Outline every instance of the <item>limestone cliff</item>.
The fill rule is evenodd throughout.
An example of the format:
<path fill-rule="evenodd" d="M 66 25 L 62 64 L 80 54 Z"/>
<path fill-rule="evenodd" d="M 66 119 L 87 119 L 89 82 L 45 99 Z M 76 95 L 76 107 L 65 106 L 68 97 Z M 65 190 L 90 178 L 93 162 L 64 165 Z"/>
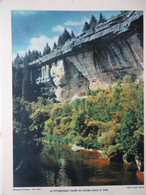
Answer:
<path fill-rule="evenodd" d="M 99 86 L 106 87 L 110 83 L 119 79 L 122 79 L 126 74 L 131 75 L 135 78 L 142 78 L 143 70 L 143 11 L 129 11 L 115 18 L 109 20 L 104 23 L 102 23 L 94 28 L 89 30 L 77 37 L 69 41 L 59 50 L 57 50 L 50 54 L 40 58 L 33 62 L 29 63 L 29 67 L 31 71 L 31 77 L 32 81 L 38 84 L 43 83 L 48 84 L 52 83 L 53 88 L 55 92 L 58 101 L 64 101 L 67 99 L 71 99 L 78 96 L 84 95 L 87 90 L 91 90 L 95 89 Z"/>

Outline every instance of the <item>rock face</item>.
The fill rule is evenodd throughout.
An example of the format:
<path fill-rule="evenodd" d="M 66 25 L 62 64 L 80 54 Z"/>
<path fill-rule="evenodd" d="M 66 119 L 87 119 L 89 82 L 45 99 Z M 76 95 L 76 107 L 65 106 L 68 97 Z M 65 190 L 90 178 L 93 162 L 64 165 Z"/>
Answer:
<path fill-rule="evenodd" d="M 102 86 L 108 83 L 108 84 L 115 80 L 120 79 L 124 76 L 128 74 L 133 76 L 134 77 L 139 77 L 142 75 L 143 63 L 142 65 L 143 60 L 141 42 L 138 34 L 136 34 L 129 37 L 124 36 L 116 39 L 110 42 L 108 42 L 101 46 L 100 48 L 96 48 L 91 51 L 84 52 L 74 55 L 67 57 L 68 61 L 75 65 L 79 72 L 82 72 L 83 76 L 88 79 L 90 83 L 89 88 L 91 89 L 95 89 L 98 85 L 102 85 Z"/>
<path fill-rule="evenodd" d="M 89 30 L 77 37 L 67 42 L 66 43 L 61 50 L 57 50 L 50 54 L 40 58 L 33 62 L 29 63 L 29 67 L 31 70 L 31 75 L 32 81 L 38 83 L 36 84 L 45 83 L 46 85 L 51 82 L 55 92 L 57 99 L 62 102 L 67 99 L 71 100 L 74 96 L 76 97 L 84 95 L 87 90 L 91 90 L 95 89 L 99 86 L 104 87 L 108 86 L 112 82 L 121 79 L 126 75 L 131 75 L 135 78 L 142 78 L 143 72 L 143 12 L 139 11 L 129 11 L 115 18 L 102 23 L 93 29 Z"/>
<path fill-rule="evenodd" d="M 50 73 L 51 73 L 51 76 L 56 87 L 55 88 L 55 92 L 57 99 L 57 100 L 64 101 L 67 99 L 70 99 L 75 95 L 79 96 L 89 89 L 89 81 L 83 76 L 81 72 L 79 72 L 75 66 L 70 62 L 69 64 L 68 61 L 64 59 L 65 60 L 59 60 L 55 63 L 52 65 Z"/>

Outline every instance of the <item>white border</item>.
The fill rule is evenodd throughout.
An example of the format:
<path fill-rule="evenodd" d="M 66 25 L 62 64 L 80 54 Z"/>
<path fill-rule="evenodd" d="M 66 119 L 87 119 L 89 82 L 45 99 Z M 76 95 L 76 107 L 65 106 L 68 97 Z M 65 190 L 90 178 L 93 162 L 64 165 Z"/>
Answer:
<path fill-rule="evenodd" d="M 57 188 L 53 187 L 33 188 L 22 188 L 21 191 L 15 191 L 13 187 L 13 180 L 12 169 L 13 171 L 12 162 L 12 76 L 12 62 L 11 33 L 11 10 L 100 10 L 144 10 L 144 21 L 146 21 L 146 1 L 144 0 L 90 0 L 40 0 L 0 0 L 0 87 L 1 85 L 0 92 L 1 97 L 0 100 L 1 112 L 0 117 L 0 125 L 1 123 L 0 131 L 2 131 L 3 147 L 3 195 L 12 195 L 17 194 L 21 195 L 28 194 L 34 194 L 39 195 L 44 194 L 68 194 L 69 192 L 50 192 L 50 190 L 61 189 L 81 189 L 81 187 L 61 187 Z M 108 189 L 108 191 L 103 192 L 80 192 L 85 195 L 94 194 L 99 194 L 126 195 L 131 194 L 142 195 L 146 194 L 146 189 L 138 188 L 134 188 L 128 189 L 127 186 L 96 186 L 98 187 L 82 187 L 82 189 Z M 70 194 L 76 195 L 80 193 L 74 192 L 70 192 Z M 33 193 L 32 189 L 36 189 Z M 133 186 L 128 186 L 129 187 L 135 187 Z M 144 46 L 146 45 L 144 41 Z"/>

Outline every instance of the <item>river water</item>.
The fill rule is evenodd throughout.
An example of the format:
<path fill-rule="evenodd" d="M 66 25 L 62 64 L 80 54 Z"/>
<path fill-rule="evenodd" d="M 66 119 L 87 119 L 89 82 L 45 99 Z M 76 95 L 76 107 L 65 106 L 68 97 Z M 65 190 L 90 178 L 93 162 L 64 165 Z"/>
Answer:
<path fill-rule="evenodd" d="M 71 147 L 58 144 L 45 144 L 43 149 L 40 155 L 32 155 L 27 158 L 25 156 L 25 160 L 22 164 L 21 169 L 14 174 L 14 187 L 23 187 L 28 186 L 26 187 L 51 186 L 88 186 L 111 185 L 133 185 L 142 184 L 138 179 L 136 175 L 137 168 L 134 166 L 128 166 L 123 163 L 108 162 L 108 160 L 100 159 L 99 153 L 94 151 L 87 151 L 87 150 L 75 152 L 71 150 Z"/>

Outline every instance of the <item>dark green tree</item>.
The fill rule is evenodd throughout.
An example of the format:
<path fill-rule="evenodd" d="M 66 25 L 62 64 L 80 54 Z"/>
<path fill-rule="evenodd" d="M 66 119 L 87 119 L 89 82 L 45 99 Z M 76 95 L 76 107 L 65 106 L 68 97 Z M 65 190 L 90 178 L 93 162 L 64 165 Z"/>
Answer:
<path fill-rule="evenodd" d="M 22 81 L 23 75 L 21 69 L 18 68 L 18 69 L 13 68 L 13 96 L 17 97 L 21 97 L 22 93 Z"/>
<path fill-rule="evenodd" d="M 43 52 L 43 55 L 49 54 L 51 52 L 51 48 L 49 46 L 47 42 Z"/>
<path fill-rule="evenodd" d="M 32 54 L 30 50 L 28 52 L 28 62 L 31 62 L 32 58 Z"/>
<path fill-rule="evenodd" d="M 38 138 L 42 137 L 42 132 L 44 128 L 44 123 L 49 117 L 48 113 L 44 111 L 42 111 L 40 109 L 36 110 L 31 116 L 32 122 L 30 129 L 36 133 L 33 134 L 35 134 L 37 139 L 40 139 Z"/>
<path fill-rule="evenodd" d="M 16 57 L 14 60 L 14 62 L 15 66 L 19 68 L 20 66 L 21 63 L 22 65 L 23 61 L 23 57 L 20 57 L 18 53 Z"/>
<path fill-rule="evenodd" d="M 71 38 L 74 38 L 75 36 L 74 32 L 72 30 L 71 32 Z"/>
<path fill-rule="evenodd" d="M 56 48 L 57 50 L 57 46 L 56 42 L 54 42 L 52 50 L 53 52 Z"/>
<path fill-rule="evenodd" d="M 66 28 L 65 28 L 63 33 L 59 36 L 58 41 L 58 46 L 63 46 L 67 40 L 71 39 L 71 35 L 70 34 L 67 30 Z"/>
<path fill-rule="evenodd" d="M 28 56 L 26 52 L 24 59 L 23 57 L 23 63 L 25 67 L 28 66 Z"/>
<path fill-rule="evenodd" d="M 32 53 L 31 57 L 31 61 L 33 61 L 37 59 L 38 59 L 39 55 L 39 52 L 37 50 L 33 50 Z"/>
<path fill-rule="evenodd" d="M 71 38 L 71 36 L 69 32 L 68 32 L 66 28 L 65 27 L 63 34 L 63 36 L 65 40 L 65 42 Z"/>
<path fill-rule="evenodd" d="M 31 91 L 32 93 L 29 79 L 29 72 L 28 68 L 26 68 L 25 73 L 23 78 L 22 87 L 22 98 L 25 102 L 25 100 L 30 100 L 31 96 Z"/>
<path fill-rule="evenodd" d="M 90 24 L 86 21 L 84 24 L 82 31 L 84 32 L 90 29 Z"/>
<path fill-rule="evenodd" d="M 120 141 L 124 155 L 124 156 L 128 161 L 132 161 L 134 158 L 137 152 L 137 148 L 135 142 L 136 144 L 136 138 L 134 137 L 134 133 L 136 130 L 136 122 L 135 113 L 131 111 L 128 111 L 128 112 L 124 114 L 123 118 L 121 119 L 121 123 L 119 127 L 120 131 L 119 138 L 120 136 Z"/>
<path fill-rule="evenodd" d="M 89 25 L 90 23 L 90 28 L 94 28 L 95 27 L 97 23 L 97 18 L 96 20 L 95 16 L 92 15 L 90 21 Z"/>
<path fill-rule="evenodd" d="M 103 17 L 102 13 L 100 13 L 99 22 L 100 23 L 107 21 L 106 20 L 104 16 Z"/>
<path fill-rule="evenodd" d="M 137 102 L 136 111 L 135 113 L 137 122 L 136 123 L 136 128 L 143 133 L 144 133 L 144 95 L 145 94 L 141 93 L 141 97 L 139 102 Z"/>
<path fill-rule="evenodd" d="M 81 134 L 82 134 L 82 133 L 87 127 L 85 123 L 85 114 L 83 113 L 79 113 L 76 117 L 74 122 L 73 129 L 74 130 L 78 133 Z"/>

